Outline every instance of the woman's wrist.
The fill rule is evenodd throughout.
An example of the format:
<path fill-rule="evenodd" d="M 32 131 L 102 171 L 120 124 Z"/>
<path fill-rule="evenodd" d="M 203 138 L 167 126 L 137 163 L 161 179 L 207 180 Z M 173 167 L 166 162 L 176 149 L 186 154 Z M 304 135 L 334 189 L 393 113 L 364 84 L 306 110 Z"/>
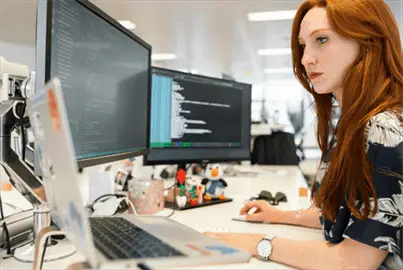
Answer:
<path fill-rule="evenodd" d="M 280 215 L 278 219 L 278 223 L 284 224 L 295 225 L 303 225 L 301 224 L 301 220 L 300 218 L 302 210 L 299 210 L 295 211 L 281 211 Z"/>
<path fill-rule="evenodd" d="M 282 211 L 280 216 L 278 220 L 278 223 L 291 225 L 308 227 L 313 228 L 319 229 L 322 228 L 320 222 L 320 218 L 319 220 L 320 213 L 313 208 L 309 208 L 311 209 L 303 209 L 291 211 Z"/>
<path fill-rule="evenodd" d="M 265 218 L 265 222 L 275 224 L 293 224 L 289 222 L 293 221 L 292 220 L 292 216 L 291 211 L 287 211 L 279 210 L 278 211 L 267 213 Z M 294 212 L 294 217 L 295 215 L 295 210 Z"/>
<path fill-rule="evenodd" d="M 284 223 L 283 220 L 284 211 L 280 210 L 276 210 L 278 211 L 270 212 L 265 214 L 264 222 L 275 224 L 280 224 Z"/>

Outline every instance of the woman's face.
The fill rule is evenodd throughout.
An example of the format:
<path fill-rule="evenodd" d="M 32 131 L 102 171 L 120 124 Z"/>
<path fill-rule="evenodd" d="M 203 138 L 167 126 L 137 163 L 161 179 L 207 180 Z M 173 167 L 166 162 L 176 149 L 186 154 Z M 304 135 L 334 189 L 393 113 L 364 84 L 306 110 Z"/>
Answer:
<path fill-rule="evenodd" d="M 344 38 L 332 30 L 327 17 L 326 8 L 315 7 L 308 12 L 301 23 L 299 38 L 299 43 L 303 46 L 304 50 L 302 59 L 302 63 L 315 91 L 320 94 L 334 93 L 338 101 L 341 102 L 343 75 L 344 71 L 355 61 L 359 54 L 359 45 L 356 41 Z"/>

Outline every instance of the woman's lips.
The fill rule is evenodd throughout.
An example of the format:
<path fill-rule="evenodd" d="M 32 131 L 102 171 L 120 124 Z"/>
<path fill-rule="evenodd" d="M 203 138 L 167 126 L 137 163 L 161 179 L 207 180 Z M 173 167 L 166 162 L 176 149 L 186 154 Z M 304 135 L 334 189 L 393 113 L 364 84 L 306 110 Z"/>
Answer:
<path fill-rule="evenodd" d="M 321 76 L 323 73 L 312 73 L 309 75 L 309 79 L 312 80 L 313 80 Z"/>

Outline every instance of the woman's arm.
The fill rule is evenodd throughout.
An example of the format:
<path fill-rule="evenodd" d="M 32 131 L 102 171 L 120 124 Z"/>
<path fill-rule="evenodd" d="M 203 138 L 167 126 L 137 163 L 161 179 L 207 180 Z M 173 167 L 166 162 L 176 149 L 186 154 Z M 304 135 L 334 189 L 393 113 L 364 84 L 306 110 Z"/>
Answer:
<path fill-rule="evenodd" d="M 270 260 L 301 269 L 377 269 L 381 264 L 387 255 L 387 251 L 381 250 L 364 244 L 348 238 L 338 244 L 330 244 L 324 241 L 298 241 L 280 238 L 273 238 L 273 252 L 270 257 Z"/>
<path fill-rule="evenodd" d="M 272 239 L 273 251 L 269 258 L 272 261 L 276 262 L 300 269 L 374 269 L 378 268 L 387 256 L 387 251 L 382 250 L 359 242 L 348 238 L 344 239 L 340 244 L 331 244 L 325 241 L 302 241 L 280 238 Z M 232 246 L 249 252 L 257 257 L 257 245 L 264 235 L 258 234 L 230 233 L 219 233 L 209 232 L 205 234 L 227 243 Z"/>
<path fill-rule="evenodd" d="M 266 201 L 260 200 L 255 201 L 247 201 L 240 211 L 240 215 L 245 215 L 246 220 L 257 221 L 262 221 L 268 223 L 273 223 L 294 225 L 303 226 L 307 227 L 321 229 L 320 218 L 320 211 L 318 208 L 314 207 L 307 209 L 295 211 L 283 211 L 272 206 Z M 253 214 L 247 214 L 252 208 L 256 208 Z"/>
<path fill-rule="evenodd" d="M 312 208 L 299 210 L 297 211 L 283 211 L 280 216 L 279 223 L 301 226 L 318 229 L 322 228 L 320 221 L 320 209 L 314 207 Z"/>

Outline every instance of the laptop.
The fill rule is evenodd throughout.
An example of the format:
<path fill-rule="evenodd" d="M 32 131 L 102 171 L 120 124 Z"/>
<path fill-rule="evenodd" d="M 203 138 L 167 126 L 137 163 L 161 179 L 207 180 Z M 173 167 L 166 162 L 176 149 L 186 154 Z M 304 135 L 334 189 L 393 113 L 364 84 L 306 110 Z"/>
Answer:
<path fill-rule="evenodd" d="M 188 227 L 167 218 L 154 216 L 138 216 L 126 214 L 117 216 L 95 217 L 89 217 L 82 200 L 78 172 L 69 124 L 64 101 L 60 79 L 54 78 L 47 83 L 44 91 L 38 93 L 27 101 L 27 107 L 36 142 L 43 151 L 42 155 L 46 162 L 41 162 L 42 166 L 47 166 L 44 170 L 50 173 L 49 187 L 56 209 L 61 219 L 58 224 L 75 246 L 86 258 L 91 267 L 103 269 L 134 269 L 141 268 L 145 265 L 149 268 L 171 268 L 206 265 L 222 264 L 245 263 L 251 258 L 251 254 L 232 247 L 202 234 Z"/>

